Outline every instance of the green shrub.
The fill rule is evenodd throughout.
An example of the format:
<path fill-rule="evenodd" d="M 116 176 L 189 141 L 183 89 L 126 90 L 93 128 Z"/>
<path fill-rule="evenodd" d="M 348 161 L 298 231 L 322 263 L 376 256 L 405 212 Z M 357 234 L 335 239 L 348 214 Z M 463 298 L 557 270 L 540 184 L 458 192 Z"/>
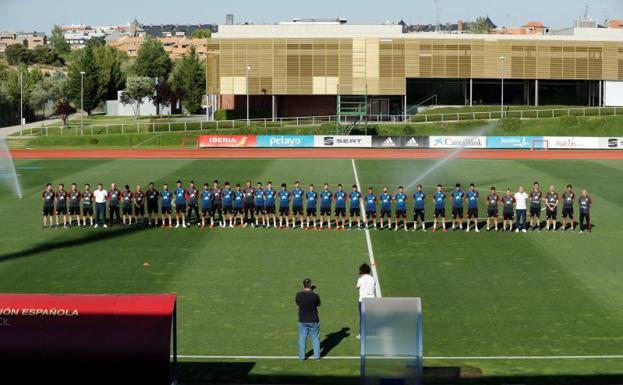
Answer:
<path fill-rule="evenodd" d="M 588 127 L 593 130 L 598 130 L 602 129 L 606 126 L 607 122 L 607 119 L 603 117 L 594 117 L 588 119 Z"/>
<path fill-rule="evenodd" d="M 577 116 L 570 115 L 572 116 L 563 116 L 559 117 L 560 123 L 562 127 L 567 128 L 576 127 L 578 124 L 578 120 Z"/>
<path fill-rule="evenodd" d="M 416 132 L 416 128 L 412 126 L 408 125 L 406 125 L 403 130 L 403 134 L 406 135 L 414 135 Z"/>
<path fill-rule="evenodd" d="M 89 144 L 90 144 L 94 145 L 99 144 L 99 140 L 97 138 L 93 137 L 92 137 L 90 138 L 89 139 Z"/>
<path fill-rule="evenodd" d="M 508 118 L 501 119 L 501 126 L 500 124 L 501 129 L 507 132 L 513 132 L 517 131 L 520 127 L 521 125 L 521 121 L 519 118 L 515 117 L 506 117 Z"/>

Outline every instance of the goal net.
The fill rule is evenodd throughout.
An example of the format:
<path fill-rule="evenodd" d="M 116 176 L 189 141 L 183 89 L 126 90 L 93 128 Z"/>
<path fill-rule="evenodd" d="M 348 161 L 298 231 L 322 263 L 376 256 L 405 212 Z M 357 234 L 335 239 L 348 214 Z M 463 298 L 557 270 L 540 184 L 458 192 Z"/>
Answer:
<path fill-rule="evenodd" d="M 542 139 L 533 139 L 531 142 L 531 150 L 548 150 L 548 144 L 549 144 L 548 140 Z"/>
<path fill-rule="evenodd" d="M 420 385 L 422 381 L 423 360 L 422 333 L 422 307 L 420 298 L 366 298 L 362 301 L 361 320 L 361 384 L 366 385 L 380 385 L 391 384 Z"/>

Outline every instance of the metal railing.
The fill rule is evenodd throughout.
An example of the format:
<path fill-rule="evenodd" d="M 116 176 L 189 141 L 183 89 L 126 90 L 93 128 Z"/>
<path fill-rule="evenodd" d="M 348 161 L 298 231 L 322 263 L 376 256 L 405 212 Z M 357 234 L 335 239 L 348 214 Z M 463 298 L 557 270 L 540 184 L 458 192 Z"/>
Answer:
<path fill-rule="evenodd" d="M 333 124 L 338 125 L 351 124 L 356 120 L 365 124 L 391 124 L 453 122 L 475 120 L 495 120 L 501 118 L 501 111 L 487 111 L 428 113 L 422 113 L 408 117 L 406 122 L 403 115 L 369 115 L 365 117 L 339 117 L 335 115 L 285 118 L 270 118 L 250 119 L 250 127 L 246 120 L 200 121 L 137 122 L 125 123 L 117 123 L 111 122 L 103 123 L 65 126 L 61 125 L 43 125 L 39 127 L 29 127 L 24 130 L 24 135 L 37 136 L 62 135 L 92 135 L 156 133 L 179 132 L 196 132 L 209 131 L 215 133 L 239 132 L 248 129 L 281 129 L 314 128 L 326 124 Z M 582 107 L 574 108 L 520 110 L 509 109 L 504 112 L 504 118 L 534 119 L 551 118 L 566 116 L 576 116 L 580 117 L 617 116 L 623 115 L 623 107 Z"/>

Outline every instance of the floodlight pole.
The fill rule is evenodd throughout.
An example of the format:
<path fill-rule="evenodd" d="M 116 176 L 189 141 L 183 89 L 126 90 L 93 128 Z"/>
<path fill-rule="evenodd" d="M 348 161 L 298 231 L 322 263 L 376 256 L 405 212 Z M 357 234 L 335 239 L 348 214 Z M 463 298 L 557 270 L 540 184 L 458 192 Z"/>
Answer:
<path fill-rule="evenodd" d="M 19 67 L 20 75 L 20 136 L 23 136 L 24 125 L 23 112 L 23 71 L 21 66 Z"/>
<path fill-rule="evenodd" d="M 500 56 L 499 61 L 500 59 L 501 65 L 501 112 L 500 119 L 504 118 L 504 83 L 505 71 L 504 73 L 505 56 Z"/>
<path fill-rule="evenodd" d="M 81 78 L 81 113 L 80 120 L 81 134 L 83 130 L 83 116 L 84 112 L 83 103 L 84 83 L 84 78 L 85 72 L 83 71 L 80 72 Z"/>
<path fill-rule="evenodd" d="M 246 69 L 246 114 L 247 126 L 250 126 L 249 101 L 250 103 L 249 88 L 249 73 L 251 69 L 251 65 L 247 64 Z"/>

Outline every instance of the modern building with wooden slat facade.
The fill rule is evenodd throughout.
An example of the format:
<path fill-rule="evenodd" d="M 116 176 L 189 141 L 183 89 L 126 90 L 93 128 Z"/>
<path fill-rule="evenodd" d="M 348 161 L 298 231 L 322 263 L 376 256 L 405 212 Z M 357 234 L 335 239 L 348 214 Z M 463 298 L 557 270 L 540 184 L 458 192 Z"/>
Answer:
<path fill-rule="evenodd" d="M 505 104 L 562 104 L 599 105 L 603 103 L 603 94 L 606 82 L 623 82 L 623 39 L 619 31 L 611 34 L 604 33 L 598 40 L 594 37 L 539 35 L 526 36 L 418 33 L 404 34 L 400 25 L 351 25 L 336 23 L 285 23 L 272 25 L 222 25 L 209 41 L 207 49 L 207 93 L 220 109 L 246 109 L 246 94 L 250 95 L 252 115 L 289 116 L 335 115 L 339 96 L 367 96 L 369 114 L 401 115 L 433 95 L 439 104 L 500 104 L 501 83 L 504 78 Z"/>

